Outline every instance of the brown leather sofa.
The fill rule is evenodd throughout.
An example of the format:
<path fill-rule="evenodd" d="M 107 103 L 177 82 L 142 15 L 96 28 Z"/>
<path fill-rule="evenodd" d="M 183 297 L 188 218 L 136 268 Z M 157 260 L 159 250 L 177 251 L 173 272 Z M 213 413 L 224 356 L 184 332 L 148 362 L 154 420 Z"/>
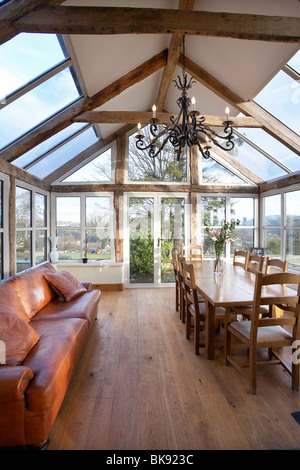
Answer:
<path fill-rule="evenodd" d="M 46 263 L 37 267 L 11 277 L 0 285 L 0 344 L 2 348 L 2 362 L 0 366 L 0 447 L 38 446 L 42 447 L 48 442 L 51 429 L 86 343 L 90 330 L 97 315 L 101 291 L 92 290 L 90 283 L 79 283 L 66 273 L 57 273 L 52 264 Z M 69 291 L 75 291 L 74 295 L 68 296 Z"/>

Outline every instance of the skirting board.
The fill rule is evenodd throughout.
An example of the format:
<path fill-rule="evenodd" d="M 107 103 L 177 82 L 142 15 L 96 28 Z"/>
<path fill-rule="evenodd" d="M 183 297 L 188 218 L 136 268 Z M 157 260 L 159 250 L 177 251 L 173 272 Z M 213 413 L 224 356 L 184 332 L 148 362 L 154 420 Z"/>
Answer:
<path fill-rule="evenodd" d="M 113 283 L 115 284 L 92 284 L 93 289 L 97 289 L 103 291 L 123 291 L 125 288 L 124 283 L 117 283 L 119 284 Z"/>

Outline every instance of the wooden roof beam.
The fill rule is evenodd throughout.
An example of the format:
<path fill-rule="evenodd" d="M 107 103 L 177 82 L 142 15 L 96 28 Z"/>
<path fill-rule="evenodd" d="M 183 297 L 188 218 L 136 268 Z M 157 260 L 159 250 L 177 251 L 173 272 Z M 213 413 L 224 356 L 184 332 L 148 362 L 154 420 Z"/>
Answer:
<path fill-rule="evenodd" d="M 112 7 L 82 7 L 62 6 L 55 8 L 39 8 L 31 12 L 14 22 L 14 27 L 21 32 L 38 32 L 64 34 L 88 34 L 92 35 L 125 34 L 164 34 L 177 33 L 218 37 L 226 37 L 251 40 L 259 40 L 277 42 L 300 43 L 300 18 L 249 14 L 167 9 Z"/>
<path fill-rule="evenodd" d="M 0 11 L 0 22 L 1 26 L 0 31 L 0 44 L 4 43 L 19 33 L 19 30 L 14 26 L 14 22 L 34 9 L 41 6 L 56 6 L 61 4 L 65 0 L 10 0 L 10 2 L 1 6 Z"/>
<path fill-rule="evenodd" d="M 139 122 L 143 125 L 147 125 L 152 117 L 152 112 L 144 111 L 146 112 L 132 111 L 89 111 L 81 114 L 73 119 L 74 122 L 99 123 L 111 124 L 120 123 L 126 123 L 135 125 Z M 252 117 L 231 117 L 234 127 L 239 127 L 256 128 L 262 127 L 262 124 Z M 225 116 L 209 116 L 205 116 L 205 123 L 209 126 L 220 127 L 224 127 Z M 161 123 L 170 123 L 170 113 L 164 112 L 157 112 L 157 117 Z M 176 115 L 174 115 L 175 119 Z"/>

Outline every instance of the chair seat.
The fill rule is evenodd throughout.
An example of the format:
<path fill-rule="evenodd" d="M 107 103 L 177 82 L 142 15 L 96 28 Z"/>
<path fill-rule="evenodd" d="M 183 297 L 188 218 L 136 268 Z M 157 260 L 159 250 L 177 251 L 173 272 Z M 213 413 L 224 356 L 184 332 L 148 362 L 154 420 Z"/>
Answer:
<path fill-rule="evenodd" d="M 278 341 L 292 340 L 292 336 L 283 328 L 281 326 L 275 325 L 276 326 L 259 327 L 257 331 L 258 331 L 257 336 L 257 342 L 262 343 Z M 251 321 L 241 321 L 239 322 L 233 322 L 230 324 L 230 328 L 235 330 L 243 336 L 248 340 L 250 340 Z"/>
<path fill-rule="evenodd" d="M 225 319 L 225 309 L 221 307 L 216 307 L 215 312 L 216 318 L 219 319 L 222 317 L 221 319 Z M 205 314 L 205 304 L 201 303 L 199 303 L 199 308 L 200 314 Z"/>
<path fill-rule="evenodd" d="M 240 307 L 236 307 L 235 310 L 242 314 L 251 314 L 253 307 L 254 306 L 238 306 Z M 269 310 L 269 306 L 265 306 L 261 305 L 259 308 L 259 312 L 264 315 L 269 315 L 270 311 Z"/>

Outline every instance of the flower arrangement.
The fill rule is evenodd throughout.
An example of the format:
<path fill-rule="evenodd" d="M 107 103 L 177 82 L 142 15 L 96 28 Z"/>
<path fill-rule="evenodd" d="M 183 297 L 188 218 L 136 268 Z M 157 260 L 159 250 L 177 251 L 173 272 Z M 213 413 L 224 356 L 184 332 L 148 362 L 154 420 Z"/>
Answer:
<path fill-rule="evenodd" d="M 223 252 L 225 244 L 231 241 L 234 241 L 231 236 L 236 226 L 241 222 L 238 220 L 229 222 L 225 221 L 222 224 L 221 228 L 215 229 L 211 227 L 207 226 L 206 230 L 214 244 L 215 254 L 216 257 L 215 262 L 215 273 L 219 274 L 223 272 L 222 265 L 220 258 Z"/>

